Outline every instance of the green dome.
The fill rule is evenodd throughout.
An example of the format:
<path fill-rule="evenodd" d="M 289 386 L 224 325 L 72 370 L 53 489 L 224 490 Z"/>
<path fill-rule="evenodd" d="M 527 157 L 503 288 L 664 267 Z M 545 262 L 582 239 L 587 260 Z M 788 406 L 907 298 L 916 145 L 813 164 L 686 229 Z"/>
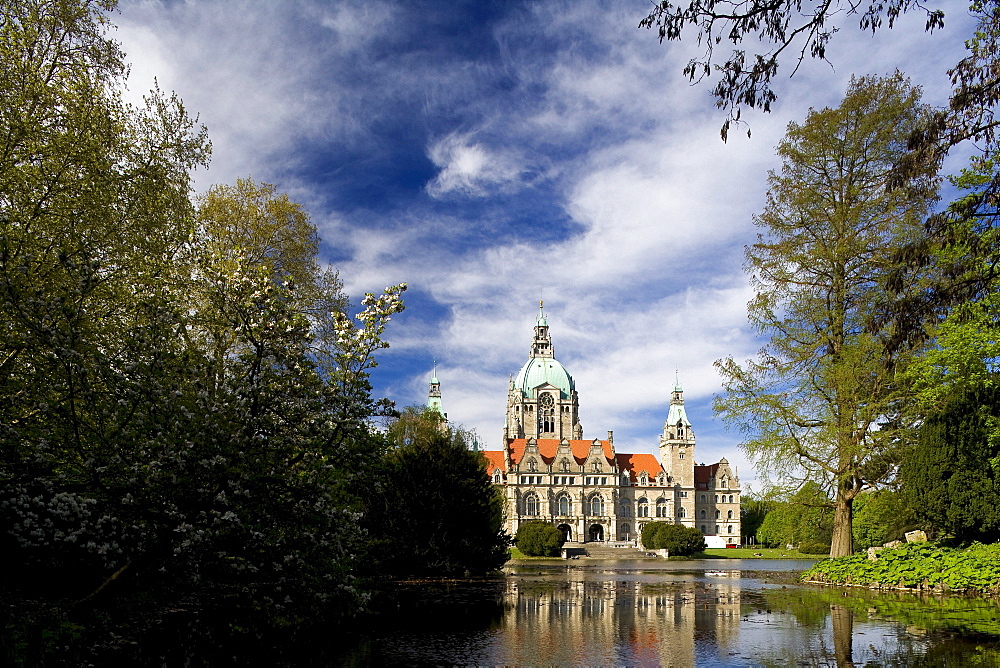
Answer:
<path fill-rule="evenodd" d="M 570 397 L 575 389 L 575 383 L 572 377 L 562 364 L 553 358 L 549 357 L 532 357 L 520 370 L 513 385 L 526 396 L 533 396 L 533 390 L 538 386 L 548 383 L 560 389 L 564 398 Z"/>

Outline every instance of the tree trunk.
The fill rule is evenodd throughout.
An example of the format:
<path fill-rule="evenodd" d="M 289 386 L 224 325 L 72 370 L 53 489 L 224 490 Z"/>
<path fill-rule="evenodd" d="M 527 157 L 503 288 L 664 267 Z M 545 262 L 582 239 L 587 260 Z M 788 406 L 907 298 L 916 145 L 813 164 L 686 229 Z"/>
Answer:
<path fill-rule="evenodd" d="M 833 527 L 830 557 L 848 556 L 853 554 L 852 519 L 853 496 L 848 497 L 843 489 L 838 489 L 833 522 Z"/>

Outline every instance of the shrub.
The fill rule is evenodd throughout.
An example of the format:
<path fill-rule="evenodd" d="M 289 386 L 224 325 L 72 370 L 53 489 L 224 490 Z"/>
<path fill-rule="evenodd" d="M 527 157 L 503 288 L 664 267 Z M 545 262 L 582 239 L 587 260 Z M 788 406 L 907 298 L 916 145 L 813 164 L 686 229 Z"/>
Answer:
<path fill-rule="evenodd" d="M 553 525 L 543 521 L 536 520 L 522 524 L 518 529 L 515 540 L 518 549 L 527 556 L 558 556 L 565 539 L 564 533 Z"/>
<path fill-rule="evenodd" d="M 798 551 L 803 554 L 829 556 L 831 545 L 813 541 L 804 541 L 798 546 Z"/>
<path fill-rule="evenodd" d="M 643 527 L 641 539 L 644 546 L 648 549 L 667 549 L 672 556 L 688 556 L 706 550 L 706 545 L 702 533 L 694 528 L 662 522 L 650 522 Z"/>

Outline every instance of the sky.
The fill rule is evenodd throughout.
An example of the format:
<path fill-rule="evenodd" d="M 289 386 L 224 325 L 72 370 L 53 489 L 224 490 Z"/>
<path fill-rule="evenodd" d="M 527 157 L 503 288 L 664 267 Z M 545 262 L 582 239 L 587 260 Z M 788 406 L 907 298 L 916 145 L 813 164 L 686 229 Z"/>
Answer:
<path fill-rule="evenodd" d="M 127 96 L 135 102 L 155 84 L 177 93 L 207 128 L 214 147 L 211 166 L 195 174 L 197 190 L 247 177 L 275 185 L 308 211 L 321 236 L 321 260 L 337 270 L 354 305 L 366 294 L 405 281 L 407 310 L 388 324 L 389 345 L 372 377 L 376 393 L 404 406 L 424 403 L 435 359 L 449 420 L 476 431 L 484 449 L 501 448 L 508 380 L 527 360 L 539 301 L 543 299 L 556 355 L 575 378 L 585 438 L 603 437 L 613 429 L 617 452 L 655 452 L 676 374 L 698 439 L 696 461 L 710 463 L 724 457 L 737 467 L 745 488 L 762 491 L 768 480 L 740 450 L 740 435 L 713 416 L 711 404 L 722 384 L 712 362 L 725 357 L 749 359 L 764 343 L 747 323 L 746 304 L 752 295 L 743 266 L 743 248 L 756 239 L 753 217 L 765 203 L 768 170 L 781 168 L 774 150 L 790 121 L 802 121 L 810 107 L 837 106 L 852 75 L 889 74 L 899 68 L 924 88 L 927 103 L 946 105 L 949 87 L 946 69 L 958 61 L 974 24 L 961 0 L 931 2 L 946 11 L 945 28 L 928 36 L 921 14 L 904 15 L 892 30 L 861 33 L 856 16 L 841 16 L 825 62 L 807 59 L 791 78 L 792 61 L 781 65 L 772 113 L 745 113 L 750 126 L 732 130 L 725 144 L 718 134 L 725 115 L 715 108 L 709 82 L 691 86 L 681 70 L 697 49 L 694 39 L 660 44 L 654 31 L 637 28 L 651 6 L 647 0 L 593 2 L 407 1 L 162 2 L 123 0 L 112 20 L 132 68 Z M 945 168 L 956 172 L 962 161 L 954 157 Z"/>

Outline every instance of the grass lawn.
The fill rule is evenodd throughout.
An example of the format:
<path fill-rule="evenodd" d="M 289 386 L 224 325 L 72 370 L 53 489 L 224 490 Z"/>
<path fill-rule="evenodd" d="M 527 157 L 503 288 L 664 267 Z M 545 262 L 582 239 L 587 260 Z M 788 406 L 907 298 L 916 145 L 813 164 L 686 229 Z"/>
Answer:
<path fill-rule="evenodd" d="M 821 559 L 828 555 L 812 555 L 800 553 L 796 550 L 753 547 L 755 548 L 709 548 L 694 558 L 747 559 Z"/>
<path fill-rule="evenodd" d="M 524 554 L 515 546 L 511 546 L 508 550 L 508 559 L 551 559 L 555 557 L 551 557 L 529 556 Z"/>

